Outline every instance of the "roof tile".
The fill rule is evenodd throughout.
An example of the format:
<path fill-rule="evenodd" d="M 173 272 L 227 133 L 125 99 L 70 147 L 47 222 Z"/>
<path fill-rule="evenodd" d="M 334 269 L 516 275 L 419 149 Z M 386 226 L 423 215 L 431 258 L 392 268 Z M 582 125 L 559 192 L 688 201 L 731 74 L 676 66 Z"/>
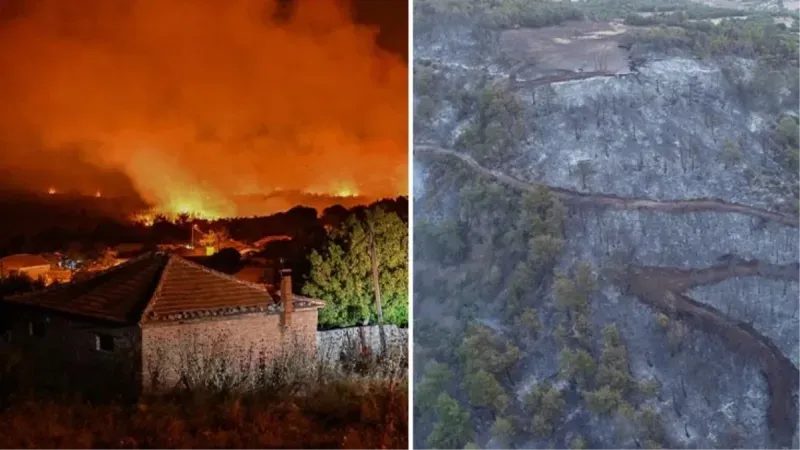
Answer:
<path fill-rule="evenodd" d="M 260 312 L 277 313 L 280 309 L 264 286 L 239 280 L 234 277 L 215 271 L 177 256 L 158 253 L 149 253 L 112 268 L 86 280 L 26 294 L 9 297 L 5 300 L 10 303 L 29 305 L 78 315 L 124 323 L 178 320 Z M 294 295 L 295 309 L 318 308 L 324 305 L 319 301 Z"/>

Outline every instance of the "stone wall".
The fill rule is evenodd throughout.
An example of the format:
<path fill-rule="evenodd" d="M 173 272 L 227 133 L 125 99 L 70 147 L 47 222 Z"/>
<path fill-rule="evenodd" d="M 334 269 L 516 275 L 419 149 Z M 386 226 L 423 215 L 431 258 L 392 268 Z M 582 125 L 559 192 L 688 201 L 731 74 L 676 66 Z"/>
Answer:
<path fill-rule="evenodd" d="M 371 351 L 376 352 L 380 351 L 380 339 L 379 328 L 376 324 L 371 326 L 355 327 L 322 331 L 317 331 L 317 345 L 319 357 L 330 360 L 335 360 L 339 358 L 346 345 L 354 345 L 361 342 L 363 335 L 363 342 Z M 394 325 L 384 325 L 387 342 L 387 347 L 397 346 L 408 347 L 408 328 L 400 328 Z"/>

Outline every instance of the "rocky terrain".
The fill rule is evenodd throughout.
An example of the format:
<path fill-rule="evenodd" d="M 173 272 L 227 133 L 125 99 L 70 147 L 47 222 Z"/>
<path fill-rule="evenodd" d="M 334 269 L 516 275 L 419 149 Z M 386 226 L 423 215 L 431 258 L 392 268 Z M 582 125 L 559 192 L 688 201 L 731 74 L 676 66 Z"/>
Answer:
<path fill-rule="evenodd" d="M 798 296 L 797 33 L 767 17 L 742 19 L 749 41 L 723 28 L 733 26 L 724 19 L 699 30 L 692 15 L 675 22 L 668 12 L 648 18 L 668 24 L 649 24 L 598 16 L 564 20 L 544 26 L 482 24 L 480 12 L 443 12 L 422 6 L 423 20 L 415 18 L 415 149 L 414 172 L 415 230 L 415 386 L 429 400 L 415 403 L 415 445 L 422 447 L 547 448 L 797 448 L 797 395 L 800 354 Z M 504 369 L 494 371 L 479 356 Z M 447 434 L 458 429 L 464 440 Z"/>

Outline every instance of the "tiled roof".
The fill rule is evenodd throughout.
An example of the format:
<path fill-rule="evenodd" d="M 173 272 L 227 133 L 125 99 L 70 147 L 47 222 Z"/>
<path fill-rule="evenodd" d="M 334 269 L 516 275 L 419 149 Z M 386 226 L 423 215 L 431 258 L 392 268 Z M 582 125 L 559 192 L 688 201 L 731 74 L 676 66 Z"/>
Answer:
<path fill-rule="evenodd" d="M 178 256 L 159 253 L 150 253 L 121 264 L 86 280 L 36 292 L 6 298 L 9 303 L 24 304 L 95 318 L 123 323 L 154 322 L 194 319 L 258 312 L 277 313 L 281 308 L 263 286 L 243 281 L 192 262 Z M 294 295 L 294 309 L 322 308 L 321 302 Z"/>
<path fill-rule="evenodd" d="M 326 305 L 323 301 L 295 294 L 292 295 L 293 302 L 295 309 L 302 308 L 300 309 L 309 308 L 322 308 Z"/>
<path fill-rule="evenodd" d="M 83 281 L 61 285 L 43 290 L 5 298 L 6 302 L 45 308 L 77 315 L 125 323 L 135 321 L 136 311 L 144 307 L 151 295 L 166 261 L 165 255 L 150 254 L 126 262 Z"/>
<path fill-rule="evenodd" d="M 261 286 L 239 280 L 233 277 L 210 269 L 177 256 L 171 256 L 166 266 L 153 296 L 144 313 L 145 320 L 150 321 L 171 320 L 210 316 L 214 316 L 266 311 L 275 303 L 268 292 Z"/>

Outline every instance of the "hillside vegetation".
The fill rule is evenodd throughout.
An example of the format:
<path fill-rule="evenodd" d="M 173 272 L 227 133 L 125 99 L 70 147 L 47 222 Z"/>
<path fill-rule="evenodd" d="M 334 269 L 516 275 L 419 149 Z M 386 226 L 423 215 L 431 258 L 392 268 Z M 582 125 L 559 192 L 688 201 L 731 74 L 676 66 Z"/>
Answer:
<path fill-rule="evenodd" d="M 419 1 L 415 10 L 415 174 L 414 261 L 415 447 L 436 448 L 768 448 L 797 445 L 798 315 L 798 55 L 797 13 L 771 3 L 760 9 L 723 9 L 686 1 Z M 621 54 L 623 65 L 608 63 Z"/>

